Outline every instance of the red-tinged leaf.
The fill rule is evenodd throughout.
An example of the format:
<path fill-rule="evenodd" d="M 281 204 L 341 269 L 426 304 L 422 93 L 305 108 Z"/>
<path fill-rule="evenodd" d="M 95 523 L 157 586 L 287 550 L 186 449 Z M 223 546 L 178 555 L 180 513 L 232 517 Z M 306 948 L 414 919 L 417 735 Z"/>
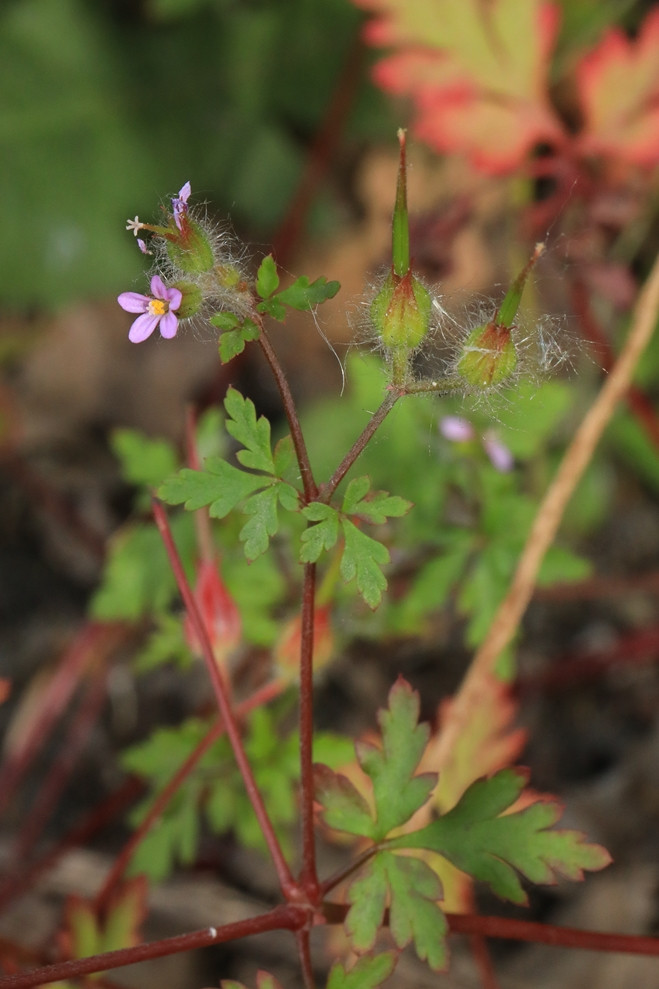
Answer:
<path fill-rule="evenodd" d="M 605 35 L 598 47 L 583 58 L 577 69 L 577 79 L 585 121 L 584 130 L 577 142 L 581 153 L 611 156 L 642 166 L 656 165 L 659 161 L 659 10 L 655 9 L 648 15 L 636 40 L 628 39 L 619 28 L 614 28 Z"/>
<path fill-rule="evenodd" d="M 558 25 L 558 7 L 540 0 L 491 0 L 487 5 L 478 0 L 433 0 L 354 0 L 358 5 L 377 12 L 381 16 L 367 25 L 366 38 L 371 44 L 392 46 L 398 51 L 377 64 L 374 75 L 377 84 L 389 92 L 411 95 L 416 109 L 415 135 L 440 152 L 465 154 L 476 167 L 494 174 L 513 170 L 537 143 L 561 138 L 563 129 L 549 106 L 546 90 L 548 60 Z"/>
<path fill-rule="evenodd" d="M 585 835 L 577 831 L 551 828 L 562 816 L 562 806 L 546 798 L 519 811 L 511 811 L 526 785 L 528 776 L 524 769 L 505 769 L 488 779 L 479 780 L 472 785 L 453 809 L 421 830 L 390 840 L 389 848 L 424 848 L 447 858 L 460 870 L 488 884 L 498 897 L 519 904 L 526 904 L 527 896 L 519 880 L 519 874 L 535 884 L 553 885 L 559 875 L 574 880 L 582 880 L 584 871 L 598 871 L 610 864 L 611 856 L 602 846 L 589 843 Z"/>

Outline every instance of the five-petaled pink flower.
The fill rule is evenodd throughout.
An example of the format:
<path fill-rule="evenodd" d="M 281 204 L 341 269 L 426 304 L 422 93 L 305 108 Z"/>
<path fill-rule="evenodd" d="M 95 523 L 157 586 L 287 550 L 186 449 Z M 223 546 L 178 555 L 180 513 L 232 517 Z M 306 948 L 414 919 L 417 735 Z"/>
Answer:
<path fill-rule="evenodd" d="M 161 337 L 169 339 L 176 335 L 178 327 L 178 319 L 175 314 L 182 302 L 182 292 L 174 287 L 168 288 L 158 275 L 153 275 L 150 285 L 152 297 L 133 292 L 124 292 L 118 296 L 118 303 L 126 312 L 141 313 L 131 326 L 128 339 L 134 343 L 140 343 L 147 339 L 159 325 Z"/>

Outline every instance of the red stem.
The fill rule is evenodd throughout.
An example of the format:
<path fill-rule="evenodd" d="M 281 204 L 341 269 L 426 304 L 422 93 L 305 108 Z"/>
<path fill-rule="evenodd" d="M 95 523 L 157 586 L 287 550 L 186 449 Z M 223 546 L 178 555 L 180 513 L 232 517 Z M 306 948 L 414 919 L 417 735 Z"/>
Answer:
<path fill-rule="evenodd" d="M 72 979 L 98 972 L 102 972 L 148 960 L 238 939 L 252 935 L 280 929 L 295 931 L 301 928 L 307 919 L 306 911 L 291 905 L 280 905 L 269 912 L 256 917 L 215 928 L 211 927 L 201 930 L 123 949 L 103 953 L 77 960 L 70 960 L 0 979 L 0 989 L 27 989 L 56 981 Z"/>
<path fill-rule="evenodd" d="M 258 341 L 269 365 L 277 386 L 291 434 L 292 440 L 300 470 L 306 504 L 316 499 L 317 493 L 317 487 L 313 474 L 295 403 L 283 370 L 265 332 L 265 329 L 261 323 L 261 331 Z"/>
<path fill-rule="evenodd" d="M 361 434 L 336 469 L 328 482 L 322 485 L 318 493 L 318 499 L 325 503 L 329 502 L 334 492 L 354 463 L 363 451 L 374 434 L 401 396 L 398 392 L 391 389 Z"/>
<path fill-rule="evenodd" d="M 307 892 L 311 902 L 317 902 L 319 887 L 316 866 L 314 818 L 313 807 L 314 794 L 313 777 L 313 659 L 316 565 L 308 562 L 304 569 L 304 576 L 301 623 L 300 670 L 300 751 L 301 785 L 302 864 L 300 882 Z"/>
<path fill-rule="evenodd" d="M 157 498 L 152 498 L 153 514 L 167 553 L 180 592 L 189 617 L 202 650 L 202 654 L 209 674 L 220 713 L 225 724 L 228 737 L 248 795 L 272 858 L 283 894 L 288 899 L 297 895 L 297 888 L 268 815 L 243 746 L 237 719 L 231 707 L 228 690 L 214 655 L 210 641 L 177 550 L 165 510 Z"/>

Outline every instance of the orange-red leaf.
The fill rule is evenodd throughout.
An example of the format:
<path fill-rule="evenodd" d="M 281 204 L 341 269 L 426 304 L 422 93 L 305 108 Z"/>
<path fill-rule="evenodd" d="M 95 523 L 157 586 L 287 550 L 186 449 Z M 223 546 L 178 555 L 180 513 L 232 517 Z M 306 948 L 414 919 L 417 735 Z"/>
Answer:
<path fill-rule="evenodd" d="M 628 39 L 620 29 L 614 28 L 607 33 L 597 48 L 583 58 L 577 68 L 577 77 L 585 123 L 577 145 L 582 153 L 613 156 L 638 165 L 649 166 L 659 163 L 659 8 L 648 15 L 636 40 Z"/>
<path fill-rule="evenodd" d="M 440 152 L 468 155 L 475 166 L 492 173 L 512 171 L 536 143 L 562 137 L 562 127 L 551 110 L 546 93 L 547 64 L 558 26 L 558 7 L 540 0 L 493 0 L 486 4 L 478 0 L 356 0 L 357 4 L 381 15 L 366 26 L 366 38 L 371 44 L 392 46 L 398 50 L 375 66 L 375 80 L 382 88 L 396 94 L 411 94 L 416 111 L 415 135 Z"/>

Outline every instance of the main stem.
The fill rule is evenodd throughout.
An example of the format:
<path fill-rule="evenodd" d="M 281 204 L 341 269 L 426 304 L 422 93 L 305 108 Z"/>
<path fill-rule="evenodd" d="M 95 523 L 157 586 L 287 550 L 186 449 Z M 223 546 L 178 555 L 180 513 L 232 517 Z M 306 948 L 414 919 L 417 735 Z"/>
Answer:
<path fill-rule="evenodd" d="M 300 881 L 312 903 L 317 899 L 319 887 L 316 866 L 313 802 L 314 795 L 313 778 L 313 663 L 316 565 L 309 563 L 305 565 L 304 574 L 301 625 L 300 667 L 300 711 L 299 715 L 301 787 L 302 866 Z"/>
<path fill-rule="evenodd" d="M 265 328 L 261 324 L 261 331 L 258 341 L 275 379 L 289 427 L 300 471 L 306 504 L 316 499 L 318 491 L 311 466 L 295 403 L 283 370 L 265 332 Z"/>

